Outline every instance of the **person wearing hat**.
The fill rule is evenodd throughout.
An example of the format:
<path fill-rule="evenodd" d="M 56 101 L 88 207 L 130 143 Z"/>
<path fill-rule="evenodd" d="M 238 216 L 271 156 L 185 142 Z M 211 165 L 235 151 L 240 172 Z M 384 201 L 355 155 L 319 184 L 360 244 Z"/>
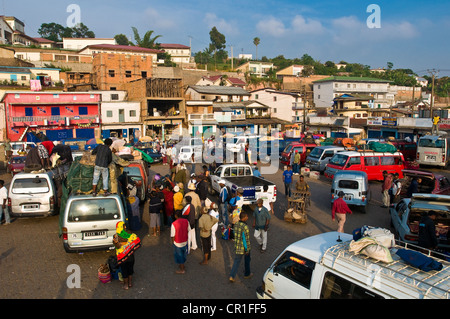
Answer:
<path fill-rule="evenodd" d="M 204 258 L 202 262 L 199 263 L 202 265 L 207 265 L 209 260 L 211 256 L 212 241 L 211 236 L 212 238 L 212 228 L 216 223 L 217 225 L 218 219 L 214 217 L 209 214 L 209 207 L 202 207 L 202 215 L 199 219 L 198 223 L 200 232 L 200 236 Z"/>
<path fill-rule="evenodd" d="M 340 191 L 338 195 L 340 197 L 333 202 L 332 211 L 332 218 L 333 222 L 336 218 L 338 223 L 338 227 L 337 231 L 341 233 L 345 232 L 344 231 L 344 225 L 346 221 L 346 214 L 352 214 L 352 212 L 343 198 L 344 196 L 344 192 Z"/>
<path fill-rule="evenodd" d="M 193 233 L 195 236 L 198 226 L 198 220 L 200 216 L 201 212 L 202 204 L 199 196 L 196 191 L 196 185 L 192 183 L 188 184 L 188 192 L 184 195 L 183 204 L 184 205 L 186 205 L 186 196 L 190 196 L 192 200 L 191 202 L 195 209 L 195 226 L 191 226 L 193 229 Z"/>
<path fill-rule="evenodd" d="M 238 188 L 230 201 L 230 206 L 232 207 L 231 222 L 233 227 L 239 220 L 242 209 L 243 203 L 243 190 L 242 188 Z"/>
<path fill-rule="evenodd" d="M 252 214 L 254 215 L 253 228 L 255 229 L 254 236 L 258 243 L 261 247 L 261 253 L 265 253 L 267 246 L 267 233 L 271 217 L 269 212 L 267 208 L 263 206 L 263 199 L 257 199 L 257 206 Z"/>
<path fill-rule="evenodd" d="M 182 210 L 184 206 L 183 205 L 183 195 L 180 191 L 180 187 L 177 185 L 175 185 L 173 189 L 174 193 L 173 198 L 174 206 L 174 210 Z"/>
<path fill-rule="evenodd" d="M 216 249 L 216 232 L 218 228 L 218 223 L 220 216 L 217 204 L 213 202 L 207 198 L 205 201 L 205 205 L 209 210 L 209 215 L 210 215 L 216 219 L 217 219 L 217 221 L 213 226 L 211 230 L 211 251 L 215 251 Z"/>
<path fill-rule="evenodd" d="M 186 204 L 183 209 L 182 212 L 182 218 L 188 219 L 190 227 L 190 230 L 188 234 L 188 253 L 189 253 L 191 249 L 196 251 L 197 247 L 197 244 L 195 228 L 196 224 L 195 213 L 195 208 L 193 204 L 192 203 L 192 198 L 189 196 L 185 196 L 184 202 L 186 202 Z"/>
<path fill-rule="evenodd" d="M 196 219 L 198 219 L 201 212 L 201 208 L 202 206 L 200 198 L 196 191 L 196 185 L 192 183 L 191 183 L 189 184 L 188 185 L 188 191 L 184 196 L 184 198 L 186 198 L 186 196 L 190 196 L 192 199 L 192 204 L 194 205 L 195 209 Z M 183 205 L 186 205 L 186 200 L 184 199 L 183 201 Z"/>

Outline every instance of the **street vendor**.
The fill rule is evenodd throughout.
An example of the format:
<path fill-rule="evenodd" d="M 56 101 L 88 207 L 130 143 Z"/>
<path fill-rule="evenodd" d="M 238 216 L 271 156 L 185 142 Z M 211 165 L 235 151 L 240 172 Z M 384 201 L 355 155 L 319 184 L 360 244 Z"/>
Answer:
<path fill-rule="evenodd" d="M 304 180 L 304 176 L 302 175 L 300 175 L 299 179 L 296 183 L 296 191 L 299 192 L 310 195 L 310 188 L 306 181 Z"/>
<path fill-rule="evenodd" d="M 132 276 L 134 273 L 134 262 L 135 264 L 134 252 L 139 248 L 141 244 L 139 239 L 136 234 L 129 232 L 127 228 L 125 223 L 122 221 L 117 223 L 116 228 L 116 233 L 113 238 L 113 243 L 116 248 L 117 261 L 121 268 L 122 276 L 124 280 L 123 285 L 124 283 L 123 289 L 129 289 L 132 285 Z"/>

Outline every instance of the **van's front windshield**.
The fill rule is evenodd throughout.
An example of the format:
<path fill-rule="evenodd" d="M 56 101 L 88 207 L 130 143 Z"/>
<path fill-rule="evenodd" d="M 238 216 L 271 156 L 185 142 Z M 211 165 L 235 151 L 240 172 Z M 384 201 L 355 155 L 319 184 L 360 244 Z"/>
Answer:
<path fill-rule="evenodd" d="M 336 154 L 331 158 L 331 159 L 329 163 L 330 164 L 338 166 L 344 166 L 348 159 L 348 155 Z"/>
<path fill-rule="evenodd" d="M 318 148 L 314 148 L 309 155 L 310 157 L 315 158 L 320 158 L 324 151 L 323 149 Z"/>

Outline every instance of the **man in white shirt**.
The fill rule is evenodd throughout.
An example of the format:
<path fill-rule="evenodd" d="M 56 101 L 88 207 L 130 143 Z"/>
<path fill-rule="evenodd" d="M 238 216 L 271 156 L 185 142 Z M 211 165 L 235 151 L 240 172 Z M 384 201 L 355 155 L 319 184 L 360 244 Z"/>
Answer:
<path fill-rule="evenodd" d="M 8 197 L 8 191 L 4 185 L 4 181 L 2 180 L 0 180 L 0 199 L 1 203 L 0 208 L 0 223 L 3 215 L 3 211 L 5 214 L 5 224 L 3 225 L 7 225 L 10 224 L 10 220 L 9 209 L 7 205 Z"/>

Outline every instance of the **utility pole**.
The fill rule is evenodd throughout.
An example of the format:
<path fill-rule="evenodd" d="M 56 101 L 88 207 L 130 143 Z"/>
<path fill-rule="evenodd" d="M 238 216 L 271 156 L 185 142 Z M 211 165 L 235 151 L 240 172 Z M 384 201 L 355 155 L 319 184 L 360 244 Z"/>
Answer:
<path fill-rule="evenodd" d="M 433 69 L 428 71 L 432 76 L 432 90 L 431 95 L 430 112 L 430 117 L 432 120 L 433 116 L 434 100 L 434 91 L 435 81 L 435 77 L 438 72 L 438 70 Z"/>

